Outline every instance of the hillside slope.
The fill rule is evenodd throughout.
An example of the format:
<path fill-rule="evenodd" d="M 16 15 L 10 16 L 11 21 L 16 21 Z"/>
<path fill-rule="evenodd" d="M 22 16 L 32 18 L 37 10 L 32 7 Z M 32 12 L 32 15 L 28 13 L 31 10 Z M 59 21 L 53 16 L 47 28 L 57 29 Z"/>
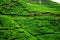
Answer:
<path fill-rule="evenodd" d="M 44 12 L 44 13 L 49 12 L 54 14 L 60 14 L 60 10 L 59 7 L 60 7 L 60 4 L 57 4 L 57 3 L 51 1 L 46 1 L 45 3 L 41 2 L 40 4 L 33 4 L 34 3 L 26 2 L 25 0 L 17 0 L 17 1 L 8 1 L 8 3 L 7 3 L 7 1 L 6 2 L 4 2 L 4 4 L 2 3 L 0 4 L 1 6 L 0 6 L 1 7 L 0 10 L 2 12 L 2 14 L 18 14 L 18 15 L 29 15 L 30 13 L 36 14 L 37 13 L 37 14 L 42 12 L 42 13 Z M 19 10 L 21 10 L 20 12 Z M 51 5 L 53 5 L 51 6 Z M 1 1 L 2 2 L 2 1 Z M 10 3 L 9 2 L 10 2 Z M 5 3 L 6 3 L 6 4 Z M 8 3 L 9 3 L 9 4 Z M 9 10 L 9 11 L 8 11 Z M 22 11 L 23 11 L 23 12 Z"/>
<path fill-rule="evenodd" d="M 1 0 L 0 3 L 0 40 L 60 40 L 60 4 L 58 4 L 49 0 L 45 1 L 45 4 L 42 0 L 41 3 L 33 2 L 35 1 L 29 2 L 28 2 L 25 0 L 8 0 L 10 1 L 6 0 Z"/>

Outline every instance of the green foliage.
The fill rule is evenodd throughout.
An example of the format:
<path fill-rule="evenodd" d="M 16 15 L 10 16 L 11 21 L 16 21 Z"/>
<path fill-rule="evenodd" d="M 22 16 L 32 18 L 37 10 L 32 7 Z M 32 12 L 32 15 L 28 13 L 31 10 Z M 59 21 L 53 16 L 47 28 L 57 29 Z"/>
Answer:
<path fill-rule="evenodd" d="M 60 14 L 60 4 L 59 4 L 55 2 L 49 1 L 46 2 L 41 4 L 49 8 L 55 9 L 53 10 L 55 11 L 50 11 L 57 14 Z M 51 7 L 51 5 L 52 5 L 52 6 Z"/>
<path fill-rule="evenodd" d="M 59 9 L 60 5 L 60 4 L 50 1 L 44 2 L 46 3 L 40 2 L 42 3 L 38 4 L 35 2 L 36 3 L 32 2 L 34 3 L 28 2 L 27 2 L 24 0 L 17 0 L 12 2 L 10 1 L 5 0 L 7 1 L 6 2 L 10 3 L 6 5 L 5 3 L 4 3 L 5 1 L 1 3 L 3 3 L 5 4 L 2 6 L 0 6 L 1 7 L 0 10 L 1 12 L 2 10 L 3 14 L 9 14 L 7 13 L 12 14 L 25 15 L 27 14 L 28 15 L 33 12 L 33 13 L 36 12 L 37 12 L 37 14 L 41 12 L 50 12 L 54 14 L 60 14 L 60 7 Z M 51 7 L 51 5 L 52 5 L 52 6 Z M 9 10 L 9 11 L 8 12 L 8 10 Z M 23 12 L 22 13 L 22 11 L 23 11 Z M 29 14 L 29 12 L 30 12 L 30 13 Z"/>
<path fill-rule="evenodd" d="M 9 0 L 0 0 L 0 5 L 8 4 L 12 1 L 11 0 L 7 1 Z"/>
<path fill-rule="evenodd" d="M 38 34 L 46 32 L 60 32 L 56 30 L 59 30 L 60 26 L 59 24 L 60 24 L 58 20 L 60 20 L 60 19 L 57 19 L 52 16 L 51 17 L 49 16 L 44 17 L 46 16 L 44 16 L 40 16 L 42 17 L 37 18 L 39 17 L 29 18 L 25 17 L 27 18 L 21 17 L 19 18 L 18 16 L 17 19 L 14 20 L 22 27 L 33 34 L 37 34 L 36 33 Z M 57 26 L 58 26 L 58 27 L 57 28 Z"/>
<path fill-rule="evenodd" d="M 0 40 L 38 40 L 33 36 L 31 35 L 22 28 L 14 21 L 13 21 L 12 17 L 4 16 L 0 16 L 0 20 L 2 25 L 4 26 L 0 27 L 0 37 L 1 39 Z M 1 22 L 1 20 L 2 20 L 2 21 Z"/>
<path fill-rule="evenodd" d="M 27 2 L 27 0 L 0 0 L 0 40 L 60 40 L 60 4 L 53 2 L 49 0 L 46 0 L 45 4 L 44 2 L 39 3 L 35 2 Z"/>
<path fill-rule="evenodd" d="M 60 34 L 48 34 L 44 35 L 42 35 L 36 36 L 41 40 L 60 40 Z M 40 38 L 40 36 L 41 36 L 41 37 Z"/>
<path fill-rule="evenodd" d="M 10 27 L 8 28 L 20 27 L 12 18 L 13 17 L 4 16 L 0 16 L 0 23 L 1 23 L 3 27 L 8 27 L 6 28 Z"/>

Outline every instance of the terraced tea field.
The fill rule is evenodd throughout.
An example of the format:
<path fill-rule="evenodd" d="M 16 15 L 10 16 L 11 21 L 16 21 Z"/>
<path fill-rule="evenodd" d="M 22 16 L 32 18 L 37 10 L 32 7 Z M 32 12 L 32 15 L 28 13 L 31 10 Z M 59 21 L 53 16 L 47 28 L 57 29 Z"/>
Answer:
<path fill-rule="evenodd" d="M 60 40 L 60 4 L 53 2 L 49 0 L 46 1 L 45 3 L 41 1 L 41 3 L 33 2 L 28 2 L 24 0 L 8 0 L 10 1 L 6 0 L 1 0 L 0 3 L 0 40 Z"/>

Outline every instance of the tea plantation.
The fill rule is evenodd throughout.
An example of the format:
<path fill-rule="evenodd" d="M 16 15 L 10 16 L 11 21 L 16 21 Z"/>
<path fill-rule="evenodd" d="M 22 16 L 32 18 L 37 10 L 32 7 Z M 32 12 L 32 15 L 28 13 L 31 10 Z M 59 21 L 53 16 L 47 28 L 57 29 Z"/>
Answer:
<path fill-rule="evenodd" d="M 34 0 L 28 1 L 30 0 L 26 1 L 28 0 L 0 0 L 0 40 L 60 40 L 60 4 L 56 3 L 57 2 L 53 2 L 50 0 L 42 1 L 42 0 L 39 2 L 40 1 L 37 2 L 36 0 L 32 1 Z"/>

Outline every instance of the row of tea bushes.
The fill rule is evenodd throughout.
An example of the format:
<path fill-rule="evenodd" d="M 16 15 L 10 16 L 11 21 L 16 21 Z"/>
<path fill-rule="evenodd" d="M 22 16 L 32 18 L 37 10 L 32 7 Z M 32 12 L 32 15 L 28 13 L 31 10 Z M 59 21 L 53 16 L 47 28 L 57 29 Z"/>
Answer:
<path fill-rule="evenodd" d="M 0 23 L 2 26 L 0 28 L 0 39 L 3 40 L 16 40 L 14 39 L 19 40 L 46 40 L 44 39 L 51 40 L 51 39 L 55 40 L 53 39 L 57 38 L 57 39 L 58 40 L 60 39 L 58 38 L 57 37 L 60 37 L 59 34 L 60 36 L 60 18 L 52 16 L 40 16 L 28 17 L 16 16 L 14 17 L 1 15 L 0 18 Z M 55 34 L 57 36 L 55 37 Z M 48 38 L 49 39 L 46 38 L 47 36 Z M 7 35 L 8 35 L 8 36 L 7 37 Z M 53 37 L 53 38 L 52 39 L 52 37 Z"/>
<path fill-rule="evenodd" d="M 57 37 L 60 37 L 59 35 L 60 35 L 60 18 L 57 18 L 53 16 L 19 17 L 19 16 L 14 18 L 15 20 L 21 27 L 22 28 L 31 34 L 39 39 L 39 40 L 45 40 L 45 39 L 50 40 L 52 39 L 55 40 L 55 38 L 57 38 L 57 40 L 60 38 L 57 38 Z M 57 36 L 55 37 L 55 35 Z M 48 37 L 48 39 L 46 37 Z M 54 37 L 53 39 L 52 37 Z M 40 36 L 40 35 L 42 35 Z M 52 35 L 50 36 L 50 35 Z M 45 36 L 47 36 L 45 37 Z M 51 36 L 53 36 L 51 37 Z"/>
<path fill-rule="evenodd" d="M 20 25 L 16 23 L 12 17 L 6 16 L 2 16 L 1 14 L 0 19 L 0 23 L 2 26 L 0 28 L 0 40 L 37 40 L 37 38 L 32 35 L 28 32 L 24 30 L 24 29 L 19 26 Z"/>
<path fill-rule="evenodd" d="M 1 14 L 6 14 L 15 15 L 13 14 L 18 15 L 28 15 L 32 13 L 32 14 L 36 14 L 44 12 L 45 14 L 45 12 L 49 12 L 53 14 L 59 14 L 58 6 L 59 7 L 60 7 L 59 4 L 52 2 L 52 4 L 50 1 L 48 5 L 48 2 L 39 4 L 35 4 L 33 3 L 27 2 L 24 0 L 15 0 L 17 1 L 11 0 L 10 1 L 6 0 L 5 1 L 3 0 L 1 1 L 0 2 L 2 2 L 0 6 L 1 7 L 0 10 Z M 56 6 L 54 5 L 56 4 Z M 8 2 L 8 3 L 7 4 L 7 2 Z M 53 5 L 53 3 L 54 3 L 54 4 Z M 4 4 L 4 5 L 3 6 L 3 4 Z M 49 4 L 50 4 L 50 5 L 49 6 Z M 52 5 L 54 6 L 51 6 Z"/>

